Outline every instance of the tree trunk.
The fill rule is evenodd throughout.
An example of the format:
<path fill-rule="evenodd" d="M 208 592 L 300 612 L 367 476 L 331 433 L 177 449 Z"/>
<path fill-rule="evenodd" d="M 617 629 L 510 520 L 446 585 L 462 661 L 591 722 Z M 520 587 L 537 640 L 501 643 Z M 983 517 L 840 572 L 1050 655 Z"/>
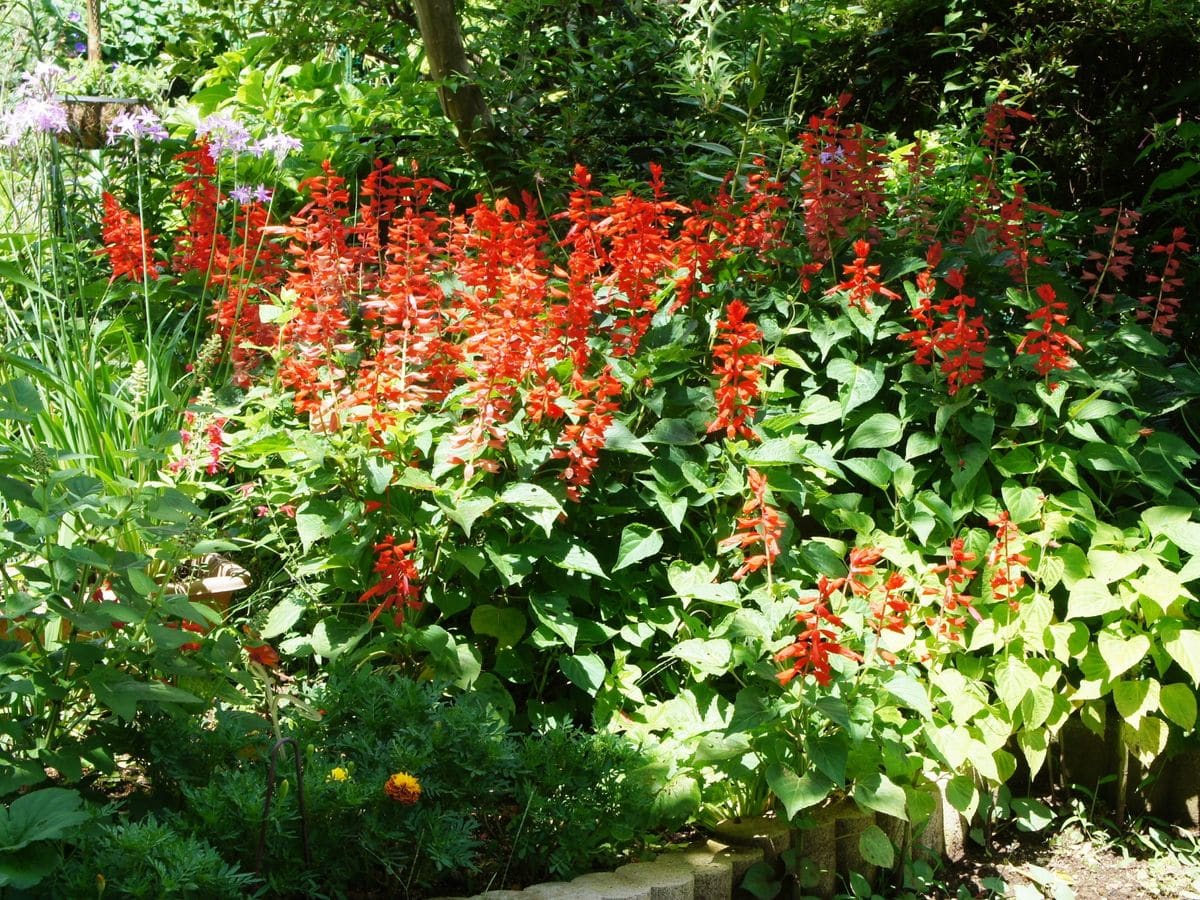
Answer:
<path fill-rule="evenodd" d="M 437 82 L 440 102 L 444 113 L 457 130 L 460 144 L 468 151 L 478 150 L 478 144 L 495 137 L 495 129 L 489 108 L 478 86 L 472 79 L 472 69 L 467 59 L 454 0 L 412 0 L 419 26 L 432 79 Z"/>

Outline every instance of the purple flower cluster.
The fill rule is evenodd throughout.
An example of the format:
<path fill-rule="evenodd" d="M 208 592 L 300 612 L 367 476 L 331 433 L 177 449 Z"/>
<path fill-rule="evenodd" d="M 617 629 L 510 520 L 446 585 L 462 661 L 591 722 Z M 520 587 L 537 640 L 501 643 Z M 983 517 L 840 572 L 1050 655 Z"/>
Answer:
<path fill-rule="evenodd" d="M 302 147 L 302 141 L 278 132 L 269 135 L 255 142 L 250 149 L 253 155 L 261 158 L 269 153 L 274 155 L 278 163 L 283 161 L 290 152 L 299 151 Z"/>
<path fill-rule="evenodd" d="M 114 118 L 110 124 L 107 133 L 107 143 L 112 145 L 122 138 L 131 138 L 137 145 L 145 138 L 159 143 L 167 138 L 168 134 L 159 116 L 152 110 L 143 106 L 119 113 Z"/>
<path fill-rule="evenodd" d="M 270 134 L 258 140 L 253 140 L 247 128 L 227 113 L 219 112 L 202 119 L 196 129 L 196 136 L 208 140 L 210 158 L 215 162 L 227 153 L 235 156 L 241 153 L 247 153 L 259 159 L 269 154 L 273 155 L 277 162 L 282 162 L 290 152 L 298 151 L 303 146 L 299 140 L 278 132 Z"/>
<path fill-rule="evenodd" d="M 215 113 L 200 121 L 196 129 L 196 137 L 207 139 L 209 155 L 215 163 L 226 153 L 236 155 L 250 149 L 251 135 L 243 125 L 227 114 L 223 113 Z"/>
<path fill-rule="evenodd" d="M 16 102 L 12 109 L 0 115 L 0 146 L 13 147 L 28 133 L 46 133 L 67 131 L 68 125 L 66 108 L 57 92 L 57 83 L 65 71 L 53 63 L 40 62 L 31 73 L 22 74 L 22 82 L 15 92 Z"/>
<path fill-rule="evenodd" d="M 229 192 L 229 197 L 239 204 L 244 205 L 249 203 L 253 200 L 263 204 L 269 204 L 274 193 L 262 183 L 252 189 L 248 186 L 237 186 Z"/>

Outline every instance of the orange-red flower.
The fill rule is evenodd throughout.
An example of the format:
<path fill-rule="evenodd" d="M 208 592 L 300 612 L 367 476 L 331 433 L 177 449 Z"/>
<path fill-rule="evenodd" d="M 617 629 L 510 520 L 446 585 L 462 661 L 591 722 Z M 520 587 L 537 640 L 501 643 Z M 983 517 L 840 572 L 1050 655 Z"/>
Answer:
<path fill-rule="evenodd" d="M 369 614 L 369 621 L 373 622 L 387 609 L 394 609 L 393 622 L 398 626 L 404 623 L 406 610 L 421 608 L 419 574 L 414 561 L 408 556 L 416 549 L 414 540 L 397 544 L 394 536 L 388 535 L 380 542 L 374 545 L 376 560 L 373 570 L 381 579 L 359 597 L 359 602 L 366 602 L 375 598 L 381 598 L 381 603 Z"/>
<path fill-rule="evenodd" d="M 247 653 L 251 660 L 265 667 L 270 668 L 278 666 L 280 659 L 278 652 L 268 644 L 262 644 L 260 645 L 247 645 L 245 648 Z"/>
<path fill-rule="evenodd" d="M 744 551 L 757 546 L 761 552 L 744 555 L 742 564 L 732 575 L 732 580 L 739 580 L 748 574 L 770 566 L 780 553 L 779 541 L 783 532 L 783 521 L 779 512 L 766 501 L 767 483 L 765 476 L 753 469 L 747 469 L 747 475 L 752 496 L 744 503 L 733 534 L 718 543 L 719 553 L 737 547 Z"/>
<path fill-rule="evenodd" d="M 881 265 L 867 265 L 867 259 L 871 249 L 870 244 L 864 240 L 859 240 L 854 243 L 855 260 L 851 263 L 843 266 L 843 274 L 847 277 L 830 289 L 827 293 L 846 292 L 849 307 L 858 308 L 865 314 L 869 314 L 872 310 L 869 300 L 877 295 L 894 300 L 899 298 L 899 294 L 887 288 L 878 280 L 881 270 Z"/>
<path fill-rule="evenodd" d="M 726 318 L 717 324 L 718 340 L 713 350 L 714 373 L 720 377 L 720 382 L 715 391 L 717 416 L 707 429 L 708 433 L 723 431 L 730 440 L 740 436 L 757 441 L 757 436 L 746 422 L 757 412 L 752 402 L 759 396 L 759 383 L 763 366 L 770 363 L 761 353 L 751 348 L 763 337 L 760 328 L 745 319 L 750 310 L 739 300 L 734 300 L 726 308 Z"/>
<path fill-rule="evenodd" d="M 96 252 L 108 258 L 112 272 L 110 282 L 122 276 L 140 282 L 146 278 L 157 279 L 158 272 L 153 261 L 153 248 L 154 236 L 144 229 L 140 220 L 135 214 L 123 208 L 112 193 L 104 192 L 102 196 L 103 208 L 102 238 L 105 248 Z"/>
<path fill-rule="evenodd" d="M 1038 287 L 1036 292 L 1043 305 L 1028 315 L 1029 322 L 1040 323 L 1040 327 L 1027 332 L 1017 348 L 1017 354 L 1025 353 L 1038 357 L 1033 367 L 1037 373 L 1044 376 L 1055 370 L 1066 371 L 1074 365 L 1069 350 L 1082 350 L 1081 345 L 1061 329 L 1067 325 L 1066 304 L 1055 299 L 1055 292 L 1049 284 L 1043 284 Z"/>

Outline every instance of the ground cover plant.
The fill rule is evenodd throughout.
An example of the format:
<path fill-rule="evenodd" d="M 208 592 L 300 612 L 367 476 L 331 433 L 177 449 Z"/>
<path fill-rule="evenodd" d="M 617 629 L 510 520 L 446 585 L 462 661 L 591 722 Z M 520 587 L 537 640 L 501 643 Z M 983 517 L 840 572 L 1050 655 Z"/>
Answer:
<path fill-rule="evenodd" d="M 999 819 L 1041 831 L 1055 812 L 1021 788 L 1057 769 L 1064 728 L 1115 734 L 1122 759 L 1152 772 L 1195 745 L 1200 659 L 1194 428 L 1200 377 L 1186 352 L 1194 243 L 1184 225 L 1145 227 L 1138 209 L 1058 210 L 1046 204 L 1015 148 L 1041 115 L 996 92 L 975 120 L 901 140 L 856 123 L 849 94 L 807 114 L 763 157 L 752 154 L 749 117 L 730 174 L 698 191 L 695 173 L 650 161 L 640 182 L 575 165 L 538 192 L 475 193 L 468 174 L 354 140 L 356 128 L 387 114 L 347 86 L 326 98 L 333 63 L 249 75 L 240 66 L 270 43 L 224 55 L 190 107 L 129 109 L 112 122 L 104 150 L 64 148 L 63 71 L 44 63 L 19 83 L 4 110 L 4 343 L 0 351 L 3 728 L 0 787 L 7 808 L 0 885 L 70 894 L 89 882 L 134 897 L 169 892 L 347 895 L 359 886 L 415 897 L 525 883 L 611 864 L 665 830 L 769 813 L 801 826 L 841 797 L 907 824 L 890 836 L 874 825 L 860 842 L 867 861 L 891 869 L 944 795 L 986 837 Z M 209 554 L 226 553 L 251 572 L 255 588 L 232 599 L 197 596 L 190 585 Z M 351 129 L 306 143 L 290 127 L 307 114 Z"/>

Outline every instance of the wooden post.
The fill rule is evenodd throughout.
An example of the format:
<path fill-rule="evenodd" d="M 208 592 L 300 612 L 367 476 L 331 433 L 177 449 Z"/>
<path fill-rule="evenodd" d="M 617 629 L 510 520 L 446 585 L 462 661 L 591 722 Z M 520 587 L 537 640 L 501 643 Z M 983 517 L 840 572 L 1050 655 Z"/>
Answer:
<path fill-rule="evenodd" d="M 100 0 L 87 0 L 86 9 L 87 41 L 87 61 L 99 63 L 101 59 Z"/>

